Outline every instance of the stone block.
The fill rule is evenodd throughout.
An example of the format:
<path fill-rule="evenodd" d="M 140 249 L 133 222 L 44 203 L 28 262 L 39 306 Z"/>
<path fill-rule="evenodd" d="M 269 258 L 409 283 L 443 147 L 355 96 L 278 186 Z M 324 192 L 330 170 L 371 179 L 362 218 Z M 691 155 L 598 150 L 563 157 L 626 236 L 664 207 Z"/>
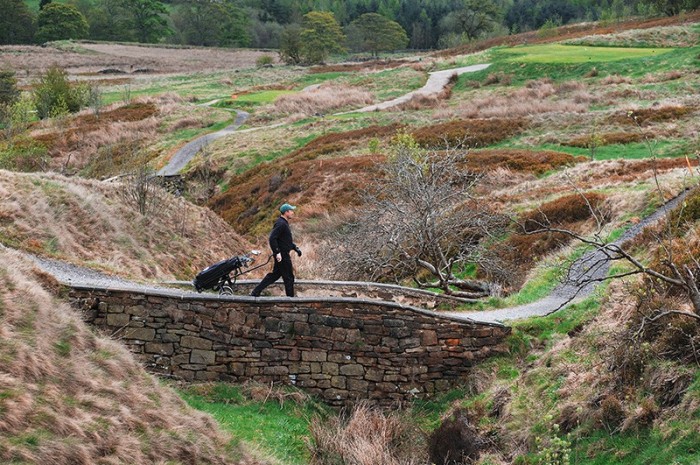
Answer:
<path fill-rule="evenodd" d="M 108 313 L 106 317 L 106 321 L 107 325 L 112 326 L 121 327 L 129 324 L 130 320 L 130 315 L 122 313 Z"/>
<path fill-rule="evenodd" d="M 174 352 L 174 348 L 172 343 L 160 343 L 148 342 L 145 346 L 145 352 L 153 354 L 172 355 Z"/>
<path fill-rule="evenodd" d="M 365 370 L 363 366 L 359 364 L 348 364 L 340 366 L 339 370 L 341 375 L 350 376 L 355 376 L 360 377 L 364 376 Z"/>
<path fill-rule="evenodd" d="M 384 326 L 391 328 L 398 327 L 404 327 L 405 325 L 405 321 L 398 319 L 385 318 L 384 321 Z"/>
<path fill-rule="evenodd" d="M 399 341 L 399 347 L 403 349 L 415 348 L 420 347 L 421 343 L 420 338 L 416 337 L 408 337 L 410 338 L 406 338 Z"/>
<path fill-rule="evenodd" d="M 379 369 L 375 368 L 369 368 L 366 372 L 364 378 L 370 381 L 379 382 L 383 380 L 384 374 L 384 370 Z"/>
<path fill-rule="evenodd" d="M 241 363 L 237 363 L 235 362 L 229 364 L 229 372 L 234 375 L 237 376 L 243 376 L 245 373 L 245 364 Z"/>
<path fill-rule="evenodd" d="M 266 348 L 261 351 L 261 355 L 262 359 L 269 361 L 279 361 L 286 360 L 288 355 L 287 351 L 276 349 L 270 349 Z"/>
<path fill-rule="evenodd" d="M 125 339 L 135 339 L 145 341 L 153 341 L 155 337 L 155 330 L 151 328 L 133 328 L 129 327 L 124 330 L 123 337 Z"/>
<path fill-rule="evenodd" d="M 317 387 L 321 389 L 327 389 L 332 387 L 331 384 L 331 379 L 323 379 L 321 380 L 316 380 L 317 382 L 316 388 Z"/>
<path fill-rule="evenodd" d="M 347 390 L 362 393 L 367 393 L 369 388 L 369 382 L 362 380 L 350 378 L 347 381 Z"/>
<path fill-rule="evenodd" d="M 329 354 L 328 355 L 328 360 L 329 362 L 340 363 L 348 363 L 351 359 L 352 361 L 352 356 L 348 354 L 338 353 L 331 353 Z"/>
<path fill-rule="evenodd" d="M 438 345 L 437 332 L 433 330 L 422 330 L 420 333 L 421 345 L 426 346 Z"/>
<path fill-rule="evenodd" d="M 327 400 L 343 400 L 349 398 L 349 391 L 344 390 L 332 388 L 330 389 L 326 389 L 323 393 L 323 397 Z"/>
<path fill-rule="evenodd" d="M 265 375 L 280 376 L 285 376 L 289 374 L 289 370 L 288 367 L 284 366 L 269 366 L 263 368 L 263 374 Z"/>
<path fill-rule="evenodd" d="M 131 306 L 125 309 L 125 313 L 129 314 L 133 316 L 144 318 L 148 316 L 148 312 L 147 308 L 142 305 L 137 305 L 135 306 Z"/>
<path fill-rule="evenodd" d="M 311 373 L 311 371 L 310 364 L 306 363 L 290 363 L 289 366 L 290 373 L 303 374 L 307 374 Z"/>
<path fill-rule="evenodd" d="M 201 364 L 210 365 L 215 363 L 215 352 L 198 349 L 193 349 L 190 355 L 190 362 L 194 364 Z"/>
<path fill-rule="evenodd" d="M 195 374 L 195 380 L 200 381 L 215 381 L 219 378 L 220 374 L 215 372 L 207 371 L 197 371 Z"/>
<path fill-rule="evenodd" d="M 322 373 L 329 375 L 334 376 L 339 374 L 339 366 L 337 363 L 329 362 L 323 362 L 321 368 Z"/>
<path fill-rule="evenodd" d="M 301 360 L 307 362 L 323 362 L 327 361 L 328 356 L 326 352 L 322 351 L 303 351 L 301 354 Z"/>
<path fill-rule="evenodd" d="M 344 390 L 345 388 L 346 390 L 346 378 L 341 376 L 333 376 L 330 381 L 331 383 L 331 387 Z"/>
<path fill-rule="evenodd" d="M 202 338 L 191 336 L 183 336 L 181 339 L 180 344 L 182 347 L 195 349 L 210 350 L 212 349 L 212 342 L 208 340 Z"/>

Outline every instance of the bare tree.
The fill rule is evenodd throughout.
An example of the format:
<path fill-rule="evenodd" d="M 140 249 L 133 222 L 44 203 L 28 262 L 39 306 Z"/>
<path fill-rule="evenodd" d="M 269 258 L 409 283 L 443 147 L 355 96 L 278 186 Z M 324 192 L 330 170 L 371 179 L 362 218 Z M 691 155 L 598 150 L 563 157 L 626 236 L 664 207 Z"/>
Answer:
<path fill-rule="evenodd" d="M 507 219 L 488 208 L 488 202 L 475 196 L 475 189 L 480 177 L 466 169 L 467 150 L 448 148 L 442 151 L 420 149 L 410 136 L 400 135 L 378 177 L 368 186 L 364 196 L 365 203 L 356 220 L 344 226 L 338 234 L 338 242 L 333 254 L 341 258 L 336 265 L 336 273 L 350 279 L 388 279 L 398 280 L 412 277 L 420 287 L 441 288 L 445 293 L 465 298 L 482 298 L 493 294 L 500 287 L 493 283 L 465 278 L 467 265 L 494 261 L 486 252 L 484 241 L 492 235 L 496 235 L 507 225 Z"/>
<path fill-rule="evenodd" d="M 123 186 L 122 195 L 125 201 L 136 208 L 142 216 L 148 216 L 156 212 L 164 195 L 154 171 L 144 164 L 138 167 L 138 168 L 124 177 L 123 182 Z"/>

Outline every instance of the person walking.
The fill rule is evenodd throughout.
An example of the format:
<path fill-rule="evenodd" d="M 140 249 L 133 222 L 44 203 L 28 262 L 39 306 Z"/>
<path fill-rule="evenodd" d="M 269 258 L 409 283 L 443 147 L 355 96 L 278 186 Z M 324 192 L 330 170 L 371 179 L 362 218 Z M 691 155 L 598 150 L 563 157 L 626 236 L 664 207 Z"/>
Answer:
<path fill-rule="evenodd" d="M 294 276 L 290 253 L 293 249 L 300 257 L 302 253 L 298 246 L 294 244 L 289 222 L 293 218 L 296 207 L 286 203 L 279 208 L 280 216 L 275 222 L 269 237 L 269 244 L 274 256 L 274 267 L 251 292 L 251 296 L 258 297 L 264 289 L 282 277 L 284 284 L 285 292 L 288 297 L 294 297 Z"/>

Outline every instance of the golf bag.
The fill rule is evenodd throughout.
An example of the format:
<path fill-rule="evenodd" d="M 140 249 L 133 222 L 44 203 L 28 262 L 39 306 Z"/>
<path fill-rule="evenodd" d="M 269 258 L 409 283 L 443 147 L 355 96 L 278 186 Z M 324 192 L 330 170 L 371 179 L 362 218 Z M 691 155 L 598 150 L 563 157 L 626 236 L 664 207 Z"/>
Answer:
<path fill-rule="evenodd" d="M 213 290 L 217 291 L 221 294 L 228 294 L 232 293 L 231 287 L 233 283 L 231 279 L 231 273 L 234 272 L 233 280 L 235 281 L 236 277 L 242 273 L 242 268 L 248 264 L 252 259 L 246 256 L 236 256 L 216 263 L 206 268 L 196 275 L 193 281 L 193 284 L 198 293 L 204 290 Z"/>

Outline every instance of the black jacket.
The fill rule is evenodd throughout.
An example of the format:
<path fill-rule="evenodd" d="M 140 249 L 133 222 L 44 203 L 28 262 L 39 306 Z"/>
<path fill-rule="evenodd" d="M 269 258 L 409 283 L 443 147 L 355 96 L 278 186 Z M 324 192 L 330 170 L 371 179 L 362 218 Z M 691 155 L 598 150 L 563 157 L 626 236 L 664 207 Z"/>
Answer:
<path fill-rule="evenodd" d="M 294 250 L 298 247 L 293 242 L 292 234 L 288 222 L 284 217 L 280 216 L 275 222 L 269 237 L 269 243 L 273 254 L 282 253 L 288 254 L 292 250 Z"/>

